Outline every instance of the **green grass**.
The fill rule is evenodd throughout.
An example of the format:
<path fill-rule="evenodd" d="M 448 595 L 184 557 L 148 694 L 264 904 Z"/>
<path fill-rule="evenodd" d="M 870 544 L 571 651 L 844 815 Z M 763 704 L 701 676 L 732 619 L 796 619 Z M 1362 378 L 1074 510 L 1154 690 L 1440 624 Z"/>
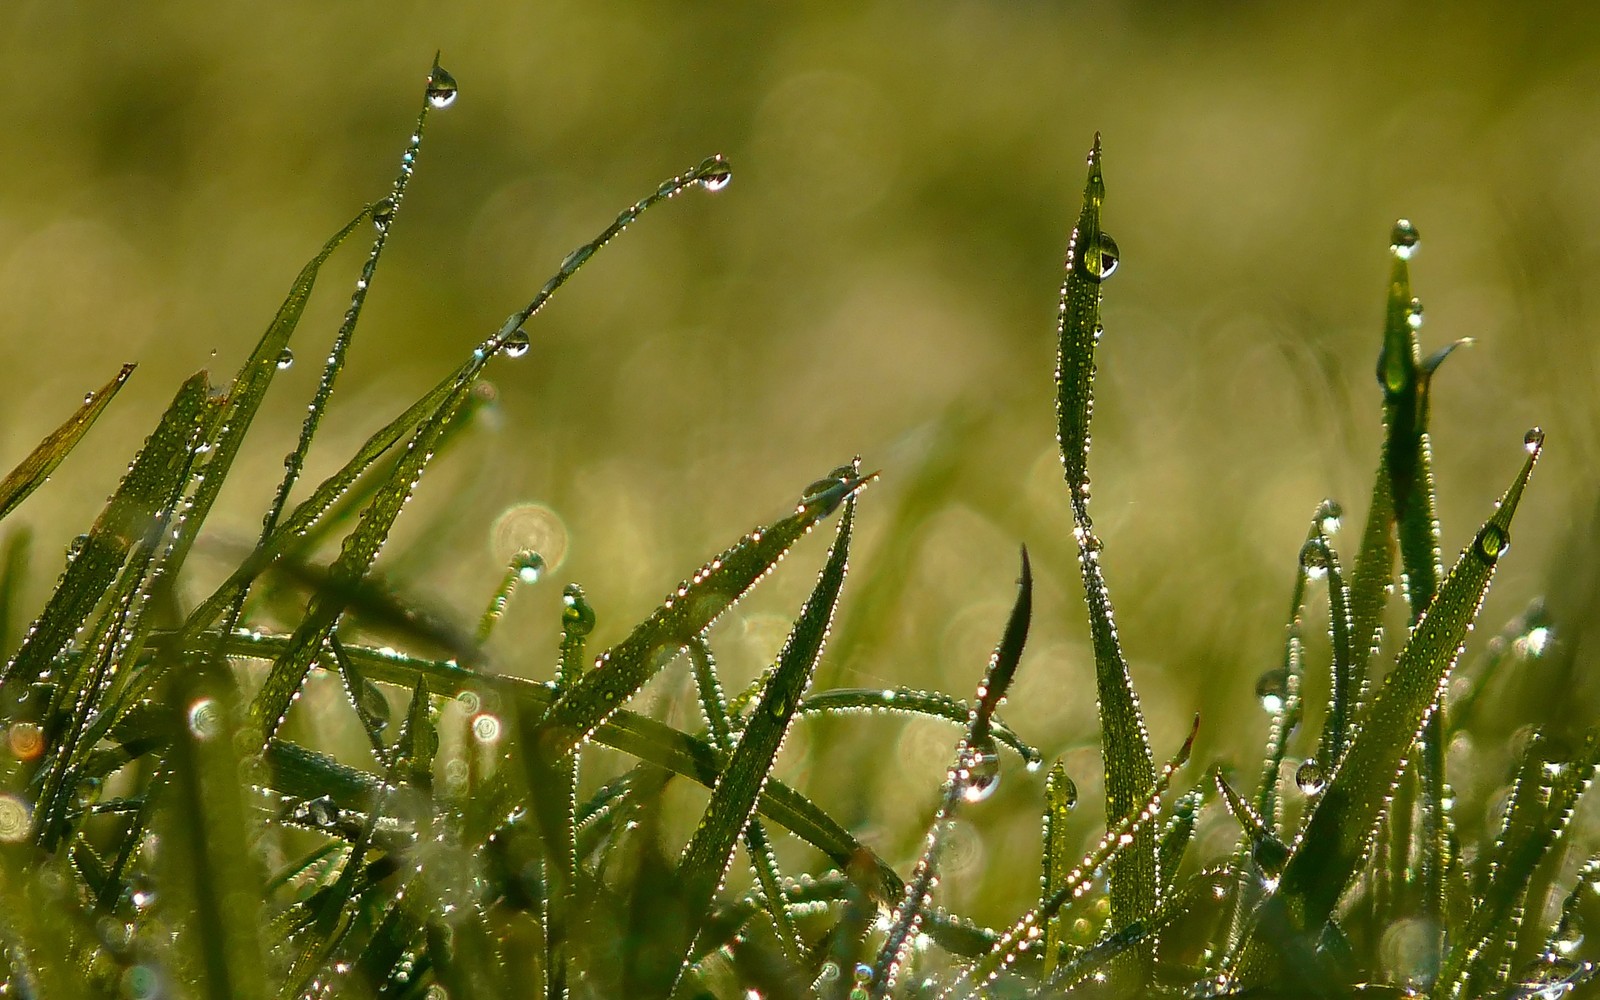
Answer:
<path fill-rule="evenodd" d="M 1297 553 L 1283 660 L 1257 688 L 1273 722 L 1259 769 L 1189 764 L 1198 731 L 1257 724 L 1255 719 L 1198 719 L 1187 733 L 1148 730 L 1118 633 L 1090 504 L 1090 434 L 1102 301 L 1120 254 L 1101 224 L 1107 185 L 1097 136 L 1061 292 L 1056 416 L 1093 647 L 1107 823 L 1085 851 L 1071 836 L 1077 789 L 1061 760 L 1052 761 L 1041 802 L 1040 881 L 1010 894 L 1034 900 L 1007 922 L 986 927 L 947 907 L 939 882 L 966 824 L 977 826 L 1011 755 L 1033 771 L 1046 762 L 999 714 L 1026 654 L 1035 598 L 1033 568 L 1023 549 L 1017 595 L 973 695 L 810 686 L 880 622 L 840 619 L 857 520 L 875 516 L 860 458 L 765 506 L 778 515 L 709 558 L 616 643 L 590 647 L 599 614 L 577 584 L 567 584 L 549 681 L 514 677 L 496 664 L 496 631 L 507 606 L 546 572 L 539 552 L 514 556 L 476 627 L 434 613 L 373 567 L 424 474 L 469 433 L 485 370 L 526 353 L 535 315 L 603 247 L 659 202 L 728 185 L 730 166 L 711 156 L 627 207 L 448 373 L 318 483 L 300 481 L 419 158 L 428 117 L 455 102 L 455 82 L 435 64 L 395 182 L 309 261 L 238 374 L 218 387 L 202 372 L 184 382 L 27 628 L 15 608 L 33 562 L 26 528 L 11 529 L 0 568 L 4 751 L 0 783 L 0 943 L 7 996 L 422 997 L 1348 996 L 1556 996 L 1589 988 L 1582 928 L 1600 880 L 1600 844 L 1573 819 L 1600 756 L 1600 732 L 1571 743 L 1535 732 L 1522 744 L 1502 812 L 1466 823 L 1455 813 L 1447 750 L 1476 716 L 1488 673 L 1540 655 L 1549 625 L 1531 611 L 1469 667 L 1458 667 L 1544 439 L 1503 444 L 1509 482 L 1447 572 L 1441 554 L 1428 429 L 1430 381 L 1455 344 L 1423 358 L 1409 270 L 1416 230 L 1397 223 L 1378 373 L 1384 434 L 1365 531 L 1348 574 L 1333 539 L 1341 508 L 1319 503 Z M 372 225 L 372 245 L 256 542 L 200 600 L 186 599 L 187 563 L 278 372 L 293 362 L 293 337 L 316 282 L 342 244 Z M 877 820 L 926 831 L 910 858 L 887 857 L 785 775 L 784 743 L 798 724 L 827 737 L 877 712 L 911 713 L 949 728 L 949 767 L 926 815 Z M 751 687 L 730 697 L 717 671 L 718 620 L 830 520 L 833 542 L 774 662 Z M 0 482 L 0 518 L 42 486 L 131 376 L 124 367 Z M 701 716 L 636 710 L 684 669 Z M 865 776 L 893 776 L 895 758 L 881 752 L 851 762 Z M 896 586 L 894 565 L 868 575 L 875 597 Z"/>

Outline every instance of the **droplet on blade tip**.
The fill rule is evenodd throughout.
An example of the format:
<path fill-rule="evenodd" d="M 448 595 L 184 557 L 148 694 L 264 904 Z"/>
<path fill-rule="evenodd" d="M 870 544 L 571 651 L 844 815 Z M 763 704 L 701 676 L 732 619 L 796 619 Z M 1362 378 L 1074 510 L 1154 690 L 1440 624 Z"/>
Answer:
<path fill-rule="evenodd" d="M 458 94 L 458 86 L 452 75 L 444 69 L 436 65 L 429 77 L 426 90 L 427 101 L 434 109 L 443 109 L 454 103 Z"/>

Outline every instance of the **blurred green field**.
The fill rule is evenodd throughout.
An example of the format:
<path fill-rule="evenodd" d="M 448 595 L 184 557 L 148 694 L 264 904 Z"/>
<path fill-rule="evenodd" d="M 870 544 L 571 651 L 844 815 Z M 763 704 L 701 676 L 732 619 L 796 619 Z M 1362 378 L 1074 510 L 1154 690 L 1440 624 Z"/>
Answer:
<path fill-rule="evenodd" d="M 499 520 L 513 506 L 538 503 L 559 517 L 566 553 L 549 580 L 516 600 L 496 642 L 504 670 L 549 674 L 562 581 L 581 580 L 600 615 L 599 642 L 616 638 L 694 567 L 754 524 L 780 516 L 808 482 L 857 453 L 884 477 L 862 500 L 861 542 L 824 683 L 874 687 L 907 684 L 969 696 L 1013 596 L 1017 544 L 1029 544 L 1038 581 L 1034 632 L 1007 718 L 1080 780 L 1085 831 L 1099 819 L 1093 675 L 1054 433 L 1052 368 L 1060 265 L 1094 131 L 1105 135 L 1108 225 L 1124 255 L 1106 290 L 1094 455 L 1095 512 L 1124 643 L 1161 756 L 1203 715 L 1197 758 L 1251 765 L 1267 724 L 1252 695 L 1254 678 L 1277 662 L 1297 551 L 1316 502 L 1333 495 L 1350 510 L 1343 545 L 1353 551 L 1377 457 L 1379 394 L 1373 380 L 1393 219 L 1408 215 L 1424 236 L 1412 273 L 1426 307 L 1425 346 L 1474 337 L 1434 386 L 1433 436 L 1447 566 L 1521 462 L 1523 430 L 1542 423 L 1550 443 L 1481 621 L 1490 631 L 1547 593 L 1563 651 L 1507 685 L 1493 733 L 1557 713 L 1587 723 L 1598 687 L 1583 631 L 1597 598 L 1594 545 L 1600 227 L 1600 20 L 1585 9 L 1353 3 L 1293 17 L 1274 5 L 882 4 L 795 11 L 646 4 L 488 5 L 282 4 L 253 11 L 194 4 L 103 8 L 25 1 L 10 7 L 0 49 L 13 81 L 0 152 L 0 465 L 10 466 L 125 360 L 141 364 L 114 413 L 15 519 L 37 531 L 34 607 L 122 465 L 151 426 L 182 375 L 205 366 L 221 380 L 243 359 L 305 259 L 393 177 L 435 48 L 462 86 L 458 102 L 432 117 L 418 170 L 310 467 L 314 478 L 454 365 L 623 207 L 714 151 L 735 165 L 729 190 L 661 206 L 593 261 L 533 324 L 533 351 L 490 370 L 498 401 L 452 460 L 430 473 L 379 566 L 417 593 L 474 621 L 519 537 Z M 956 731 L 871 718 L 795 732 L 788 773 L 898 862 L 916 848 Z M 345 250 L 328 270 L 225 510 L 216 552 L 251 540 L 355 277 L 359 251 Z M 1031 879 L 1042 777 L 1015 768 L 992 803 L 970 813 L 976 862 L 945 886 L 986 920 L 1014 911 Z M 733 679 L 753 676 L 780 641 L 826 545 L 816 538 L 716 634 Z M 897 754 L 895 781 L 855 780 L 851 756 Z"/>

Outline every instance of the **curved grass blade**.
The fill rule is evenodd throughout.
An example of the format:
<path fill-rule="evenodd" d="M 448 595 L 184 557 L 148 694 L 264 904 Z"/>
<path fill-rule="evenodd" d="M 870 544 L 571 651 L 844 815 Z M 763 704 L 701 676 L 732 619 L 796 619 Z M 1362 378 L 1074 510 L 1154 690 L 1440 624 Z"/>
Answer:
<path fill-rule="evenodd" d="M 686 923 L 678 952 L 685 959 L 677 974 L 680 979 L 695 940 L 711 910 L 713 898 L 731 862 L 735 843 L 747 829 L 755 813 L 763 784 L 768 780 L 798 704 L 822 655 L 847 570 L 855 507 L 854 494 L 864 481 L 854 470 L 846 468 L 822 494 L 846 502 L 834 543 L 815 585 L 780 652 L 775 671 L 716 784 L 693 838 L 684 850 L 677 869 Z M 831 506 L 830 501 L 801 501 L 802 512 Z"/>
<path fill-rule="evenodd" d="M 1310 573 L 1315 573 L 1326 579 L 1328 585 L 1332 668 L 1331 672 L 1329 705 L 1314 762 L 1325 774 L 1337 767 L 1355 731 L 1355 714 L 1364 672 L 1364 660 L 1355 645 L 1350 607 L 1350 592 L 1345 583 L 1339 558 L 1323 527 L 1327 517 L 1319 516 L 1314 519 L 1314 537 L 1302 551 L 1302 563 Z"/>
<path fill-rule="evenodd" d="M 373 434 L 341 469 L 322 482 L 203 603 L 188 616 L 177 644 L 187 646 L 226 611 L 258 574 L 286 551 L 345 494 L 361 475 L 409 434 L 444 411 L 455 412 L 488 359 L 510 343 L 518 354 L 526 335 L 521 326 L 544 306 L 576 268 L 571 259 L 582 251 L 584 261 L 623 230 L 646 209 L 693 186 L 710 186 L 717 178 L 726 176 L 726 160 L 712 156 L 696 167 L 659 185 L 655 192 L 626 209 L 600 235 L 570 256 L 555 277 L 546 282 L 526 307 L 512 314 L 500 330 L 475 348 L 473 355 L 383 428 Z M 394 481 L 392 472 L 384 481 Z"/>
<path fill-rule="evenodd" d="M 1031 621 L 1032 579 L 1026 548 L 1022 549 L 1018 594 L 1001 639 L 992 655 L 973 707 L 967 733 L 959 745 L 944 785 L 943 798 L 926 839 L 926 846 L 901 901 L 891 917 L 888 932 L 873 965 L 868 996 L 881 999 L 894 990 L 900 972 L 906 962 L 913 937 L 919 931 L 926 911 L 931 905 L 946 833 L 962 803 L 981 800 L 991 794 L 999 778 L 998 757 L 990 731 L 990 719 L 1007 692 L 1019 663 Z"/>
<path fill-rule="evenodd" d="M 1031 910 L 1003 933 L 990 951 L 979 961 L 967 967 L 939 994 L 940 1000 L 970 996 L 980 993 L 1023 954 L 1039 946 L 1044 935 L 1043 924 L 1064 908 L 1085 895 L 1093 884 L 1096 872 L 1134 844 L 1141 829 L 1153 824 L 1160 811 L 1160 802 L 1175 775 L 1188 761 L 1198 730 L 1198 717 L 1177 754 L 1160 770 L 1150 796 L 1136 812 L 1112 823 L 1097 845 L 1063 878 L 1061 887 L 1037 908 Z M 1124 926 L 1124 930 L 1144 923 L 1136 921 Z"/>
<path fill-rule="evenodd" d="M 1279 891 L 1268 905 L 1278 908 L 1263 919 L 1279 920 L 1294 933 L 1315 933 L 1328 921 L 1337 902 L 1359 869 L 1405 758 L 1460 653 L 1465 637 L 1486 593 L 1498 559 L 1509 540 L 1510 523 L 1542 446 L 1542 434 L 1531 432 L 1527 440 L 1529 454 L 1523 468 L 1461 556 L 1366 713 L 1363 726 L 1321 796 L 1284 871 Z"/>
<path fill-rule="evenodd" d="M 37 447 L 0 481 L 0 520 L 4 519 L 34 491 L 48 479 L 51 473 L 82 438 L 128 379 L 136 366 L 132 364 L 124 364 L 117 375 L 99 389 L 87 395 L 82 405 L 61 425 L 44 438 Z"/>
<path fill-rule="evenodd" d="M 1127 816 L 1147 800 L 1155 779 L 1155 766 L 1148 735 L 1116 629 L 1109 595 L 1099 561 L 1100 544 L 1088 512 L 1090 485 L 1087 468 L 1095 370 L 1094 351 L 1100 335 L 1100 285 L 1117 267 L 1117 247 L 1100 227 L 1100 211 L 1105 192 L 1098 134 L 1088 158 L 1088 175 L 1081 212 L 1069 244 L 1060 305 L 1057 415 L 1058 435 L 1071 502 L 1094 651 L 1105 772 L 1106 814 L 1111 821 Z M 1140 828 L 1136 843 L 1114 860 L 1111 878 L 1112 918 L 1121 925 L 1150 916 L 1158 898 L 1157 847 L 1152 829 Z M 1141 964 L 1148 966 L 1148 949 Z"/>
<path fill-rule="evenodd" d="M 901 687 L 889 689 L 839 688 L 813 693 L 804 698 L 796 711 L 797 716 L 824 714 L 841 715 L 860 713 L 901 713 L 950 722 L 964 727 L 970 723 L 972 708 L 964 701 L 936 691 L 924 691 Z M 990 732 L 996 743 L 1011 748 L 1031 767 L 1036 767 L 1043 759 L 1037 748 L 1023 741 L 1017 733 L 997 718 L 990 718 Z M 730 707 L 730 711 L 742 711 L 743 706 L 736 700 Z"/>
<path fill-rule="evenodd" d="M 792 514 L 771 526 L 755 529 L 694 573 L 653 614 L 616 645 L 602 654 L 590 671 L 563 692 L 540 723 L 534 738 L 547 748 L 573 749 L 586 739 L 630 697 L 770 571 L 795 543 L 843 502 L 861 490 L 874 476 L 862 476 L 848 465 L 808 487 Z"/>

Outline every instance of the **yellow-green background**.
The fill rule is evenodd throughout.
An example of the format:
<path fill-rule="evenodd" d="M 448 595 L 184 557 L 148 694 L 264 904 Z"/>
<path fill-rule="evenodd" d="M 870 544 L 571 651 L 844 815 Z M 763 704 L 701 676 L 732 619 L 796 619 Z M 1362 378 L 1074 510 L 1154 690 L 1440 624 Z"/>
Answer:
<path fill-rule="evenodd" d="M 1447 564 L 1522 460 L 1522 431 L 1542 422 L 1550 442 L 1483 621 L 1491 631 L 1548 589 L 1579 665 L 1540 679 L 1543 696 L 1500 699 L 1503 731 L 1552 709 L 1586 721 L 1596 691 L 1580 639 L 1595 574 L 1586 555 L 1595 493 L 1596 282 L 1600 237 L 1600 23 L 1580 6 L 1394 5 L 946 3 L 797 6 L 640 4 L 21 4 L 1 11 L 0 56 L 9 84 L 0 112 L 0 461 L 9 466 L 125 360 L 141 369 L 86 445 L 14 519 L 38 531 L 34 603 L 182 375 L 205 365 L 221 380 L 245 356 L 301 264 L 333 229 L 388 189 L 436 47 L 462 87 L 456 106 L 435 115 L 311 470 L 328 472 L 370 431 L 438 379 L 622 207 L 713 151 L 734 163 L 732 186 L 660 207 L 588 266 L 532 325 L 533 351 L 492 367 L 497 413 L 425 482 L 383 562 L 408 587 L 471 621 L 503 566 L 490 530 L 502 509 L 538 501 L 562 517 L 571 543 L 559 571 L 512 607 L 496 646 L 504 669 L 546 674 L 560 582 L 583 581 L 612 640 L 690 570 L 753 524 L 780 516 L 805 484 L 856 453 L 884 476 L 863 498 L 854 595 L 872 573 L 898 581 L 895 599 L 858 607 L 823 670 L 829 683 L 971 690 L 1003 622 L 1024 540 L 1039 576 L 1034 637 L 1008 715 L 1026 737 L 1066 759 L 1084 791 L 1086 830 L 1098 813 L 1092 672 L 1053 436 L 1055 312 L 1060 263 L 1094 131 L 1105 138 L 1106 227 L 1120 241 L 1124 266 L 1107 284 L 1091 474 L 1111 596 L 1160 757 L 1202 712 L 1201 757 L 1249 766 L 1267 722 L 1250 694 L 1255 676 L 1278 660 L 1295 555 L 1316 502 L 1339 496 L 1351 511 L 1342 544 L 1353 550 L 1379 442 L 1376 359 L 1391 221 L 1406 214 L 1424 235 L 1412 274 L 1426 306 L 1425 349 L 1470 335 L 1478 346 L 1451 359 L 1434 390 L 1434 442 Z M 863 718 L 832 754 L 792 754 L 786 773 L 902 862 L 933 796 L 955 730 Z M 214 532 L 197 586 L 252 534 L 355 276 L 357 249 L 332 264 Z M 988 853 L 949 889 L 994 919 L 1030 893 L 1040 777 L 1015 769 L 994 801 L 968 814 Z M 806 590 L 825 542 L 813 538 L 717 635 L 732 680 L 752 677 Z M 930 455 L 950 465 L 935 495 L 911 495 Z M 678 679 L 652 690 L 681 699 Z"/>

